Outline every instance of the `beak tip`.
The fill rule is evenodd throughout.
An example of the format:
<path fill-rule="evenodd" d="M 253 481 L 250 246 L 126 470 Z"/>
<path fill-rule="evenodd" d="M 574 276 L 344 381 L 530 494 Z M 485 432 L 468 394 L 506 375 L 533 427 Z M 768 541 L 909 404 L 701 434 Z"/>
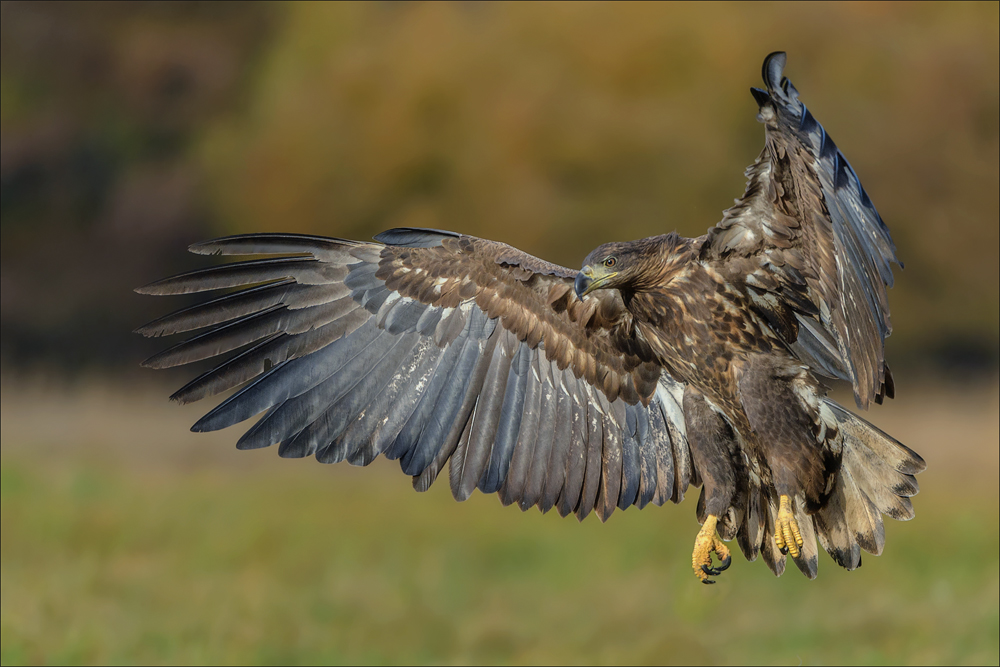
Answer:
<path fill-rule="evenodd" d="M 582 300 L 585 294 L 587 293 L 592 282 L 592 279 L 588 277 L 581 271 L 577 276 L 574 282 L 574 290 L 578 299 Z"/>

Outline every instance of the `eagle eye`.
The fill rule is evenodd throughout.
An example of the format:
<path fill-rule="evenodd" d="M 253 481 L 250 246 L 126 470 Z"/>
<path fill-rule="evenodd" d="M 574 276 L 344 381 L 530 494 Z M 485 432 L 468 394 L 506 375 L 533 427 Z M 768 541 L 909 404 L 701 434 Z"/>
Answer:
<path fill-rule="evenodd" d="M 603 261 L 603 265 L 607 268 L 613 268 L 616 264 L 617 261 L 615 257 L 608 257 Z"/>

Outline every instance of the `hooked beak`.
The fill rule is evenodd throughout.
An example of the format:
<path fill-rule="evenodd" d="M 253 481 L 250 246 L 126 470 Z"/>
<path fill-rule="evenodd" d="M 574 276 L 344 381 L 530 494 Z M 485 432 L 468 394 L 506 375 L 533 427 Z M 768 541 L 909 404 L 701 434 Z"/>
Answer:
<path fill-rule="evenodd" d="M 586 266 L 578 273 L 574 283 L 574 290 L 578 298 L 582 300 L 585 295 L 603 286 L 610 280 L 618 274 L 618 272 L 604 273 L 595 275 L 594 267 Z"/>
<path fill-rule="evenodd" d="M 574 283 L 574 290 L 579 300 L 581 300 L 592 288 L 593 281 L 591 267 L 587 267 L 578 273 Z"/>

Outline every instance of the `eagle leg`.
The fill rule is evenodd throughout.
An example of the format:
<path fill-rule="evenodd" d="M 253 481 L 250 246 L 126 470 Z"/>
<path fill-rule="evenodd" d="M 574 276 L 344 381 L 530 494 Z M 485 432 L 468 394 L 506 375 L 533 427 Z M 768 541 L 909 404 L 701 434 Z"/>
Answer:
<path fill-rule="evenodd" d="M 776 521 L 775 536 L 775 541 L 778 548 L 783 554 L 791 554 L 792 558 L 797 558 L 804 543 L 800 530 L 795 519 L 790 497 L 786 495 L 781 495 L 779 501 L 779 507 Z"/>
<path fill-rule="evenodd" d="M 731 565 L 731 556 L 730 551 L 722 541 L 716 529 L 718 519 L 717 515 L 708 515 L 696 538 L 692 559 L 692 565 L 696 576 L 705 584 L 712 584 L 716 582 L 709 576 L 717 576 Z M 721 561 L 718 567 L 712 568 L 712 555 L 713 550 Z"/>

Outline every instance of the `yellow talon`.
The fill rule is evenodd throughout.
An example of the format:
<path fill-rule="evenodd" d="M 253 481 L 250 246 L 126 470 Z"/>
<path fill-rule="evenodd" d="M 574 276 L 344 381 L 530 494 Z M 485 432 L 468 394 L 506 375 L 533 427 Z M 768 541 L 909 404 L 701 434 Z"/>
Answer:
<path fill-rule="evenodd" d="M 789 553 L 793 558 L 799 556 L 800 550 L 804 543 L 791 506 L 791 499 L 786 495 L 781 495 L 776 523 L 775 536 L 775 541 L 778 548 L 782 553 Z"/>
<path fill-rule="evenodd" d="M 714 515 L 709 515 L 706 519 L 696 538 L 692 559 L 692 565 L 696 575 L 704 584 L 712 584 L 716 582 L 708 577 L 717 576 L 731 565 L 731 555 L 729 550 L 722 541 L 716 529 L 718 518 Z M 721 562 L 717 568 L 712 568 L 712 558 L 711 554 L 714 550 Z"/>

